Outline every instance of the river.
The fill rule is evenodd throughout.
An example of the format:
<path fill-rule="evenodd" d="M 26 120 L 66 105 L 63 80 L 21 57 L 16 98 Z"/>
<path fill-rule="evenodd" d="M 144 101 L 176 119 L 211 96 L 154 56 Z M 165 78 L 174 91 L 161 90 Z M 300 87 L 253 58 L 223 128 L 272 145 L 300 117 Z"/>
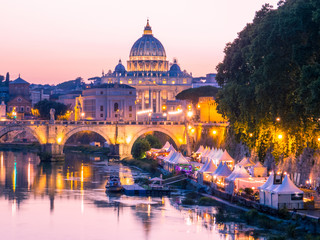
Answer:
<path fill-rule="evenodd" d="M 143 197 L 131 197 L 123 195 L 110 195 L 105 192 L 104 186 L 108 175 L 118 173 L 123 184 L 131 184 L 136 176 L 146 175 L 137 170 L 96 157 L 82 154 L 68 153 L 64 162 L 54 163 L 41 163 L 37 155 L 31 152 L 22 152 L 0 151 L 0 230 L 0 239 L 22 239 L 26 240 L 43 239 L 142 239 L 148 240 L 191 239 L 242 239 L 246 240 L 257 239 L 262 240 L 267 238 L 261 236 L 253 238 L 249 231 L 240 231 L 239 224 L 233 222 L 221 223 L 216 223 L 214 216 L 217 209 L 213 207 L 196 207 L 192 208 L 182 207 L 180 203 L 181 199 L 177 196 L 159 198 Z M 242 228 L 248 229 L 246 225 Z"/>

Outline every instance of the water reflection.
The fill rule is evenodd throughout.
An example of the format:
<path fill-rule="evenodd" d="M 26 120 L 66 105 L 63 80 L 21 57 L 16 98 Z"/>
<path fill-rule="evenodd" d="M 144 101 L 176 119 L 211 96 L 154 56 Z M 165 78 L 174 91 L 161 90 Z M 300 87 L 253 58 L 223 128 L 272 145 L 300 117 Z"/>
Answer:
<path fill-rule="evenodd" d="M 141 175 L 141 173 L 116 163 L 112 163 L 83 155 L 67 154 L 65 162 L 45 163 L 41 162 L 35 153 L 9 152 L 0 152 L 0 226 L 8 230 L 0 235 L 2 239 L 37 239 L 41 234 L 45 234 L 46 239 L 104 239 L 108 238 L 123 239 L 127 238 L 134 239 L 171 239 L 175 238 L 192 239 L 198 238 L 207 239 L 255 239 L 240 229 L 241 225 L 233 223 L 216 223 L 215 218 L 216 208 L 197 208 L 193 209 L 183 208 L 179 203 L 179 198 L 128 197 L 120 194 L 105 194 L 104 186 L 108 176 L 118 174 L 122 184 L 130 184 L 134 182 L 133 177 Z M 28 235 L 21 235 L 27 230 Z"/>

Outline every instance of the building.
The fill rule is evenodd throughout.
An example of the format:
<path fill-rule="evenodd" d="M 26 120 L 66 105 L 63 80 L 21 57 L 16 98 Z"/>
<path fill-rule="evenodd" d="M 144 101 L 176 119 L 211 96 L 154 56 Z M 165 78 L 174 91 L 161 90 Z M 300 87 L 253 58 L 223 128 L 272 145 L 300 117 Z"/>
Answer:
<path fill-rule="evenodd" d="M 166 57 L 165 49 L 160 41 L 153 36 L 152 30 L 148 20 L 142 36 L 132 46 L 127 63 L 127 70 L 120 59 L 114 71 L 109 70 L 105 75 L 103 71 L 101 78 L 95 77 L 90 79 L 97 85 L 109 83 L 110 84 L 116 83 L 129 85 L 136 89 L 136 105 L 138 116 L 145 118 L 144 113 L 150 115 L 150 113 L 158 115 L 163 113 L 163 106 L 170 100 L 175 100 L 175 96 L 180 92 L 191 87 L 192 81 L 192 75 L 181 69 L 176 59 L 174 60 L 170 67 L 170 65 Z"/>
<path fill-rule="evenodd" d="M 76 99 L 75 114 L 76 120 L 83 119 L 89 120 L 114 121 L 136 121 L 136 108 L 135 104 L 136 98 L 136 89 L 128 85 L 124 84 L 111 83 L 109 84 L 105 84 L 97 85 L 87 89 L 83 90 L 82 95 Z"/>
<path fill-rule="evenodd" d="M 225 120 L 222 115 L 217 112 L 217 104 L 214 99 L 213 97 L 200 97 L 199 100 L 198 106 L 200 113 L 200 121 L 203 122 L 215 122 L 217 123 L 222 122 L 226 122 L 226 118 Z"/>
<path fill-rule="evenodd" d="M 15 80 L 9 83 L 9 101 L 7 105 L 8 111 L 11 112 L 15 112 L 18 119 L 23 119 L 25 115 L 30 115 L 31 113 L 31 107 L 32 105 L 30 99 L 29 83 L 21 78 L 19 74 L 19 77 Z"/>

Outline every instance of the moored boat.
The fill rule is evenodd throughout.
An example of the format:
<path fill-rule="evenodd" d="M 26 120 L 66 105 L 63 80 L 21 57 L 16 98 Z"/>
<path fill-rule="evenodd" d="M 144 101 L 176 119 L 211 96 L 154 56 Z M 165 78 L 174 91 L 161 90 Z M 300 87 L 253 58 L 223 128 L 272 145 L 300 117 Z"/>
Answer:
<path fill-rule="evenodd" d="M 109 177 L 105 186 L 106 190 L 110 192 L 119 192 L 123 190 L 123 186 L 121 184 L 119 177 L 114 176 L 110 176 L 112 177 Z"/>

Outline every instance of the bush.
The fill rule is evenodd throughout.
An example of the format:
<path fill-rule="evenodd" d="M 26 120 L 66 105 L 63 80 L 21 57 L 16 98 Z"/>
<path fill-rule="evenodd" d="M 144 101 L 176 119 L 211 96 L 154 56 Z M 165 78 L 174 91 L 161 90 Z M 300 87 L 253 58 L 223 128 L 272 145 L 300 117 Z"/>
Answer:
<path fill-rule="evenodd" d="M 184 199 L 180 202 L 184 205 L 195 205 L 196 203 L 193 199 L 187 198 Z"/>
<path fill-rule="evenodd" d="M 251 224 L 256 223 L 259 218 L 259 214 L 257 210 L 256 209 L 253 209 L 249 210 L 247 213 L 246 211 L 244 218 L 245 216 L 245 220 L 247 224 Z"/>
<path fill-rule="evenodd" d="M 249 188 L 245 188 L 244 190 L 247 195 L 252 195 L 253 193 L 253 189 Z"/>
<path fill-rule="evenodd" d="M 278 211 L 278 216 L 283 219 L 290 219 L 290 215 L 288 210 L 286 207 L 281 209 Z"/>
<path fill-rule="evenodd" d="M 186 197 L 189 198 L 193 199 L 197 199 L 199 195 L 197 192 L 190 192 L 186 194 Z"/>
<path fill-rule="evenodd" d="M 199 205 L 206 206 L 214 206 L 216 205 L 216 201 L 213 199 L 209 197 L 201 197 L 198 203 Z"/>

